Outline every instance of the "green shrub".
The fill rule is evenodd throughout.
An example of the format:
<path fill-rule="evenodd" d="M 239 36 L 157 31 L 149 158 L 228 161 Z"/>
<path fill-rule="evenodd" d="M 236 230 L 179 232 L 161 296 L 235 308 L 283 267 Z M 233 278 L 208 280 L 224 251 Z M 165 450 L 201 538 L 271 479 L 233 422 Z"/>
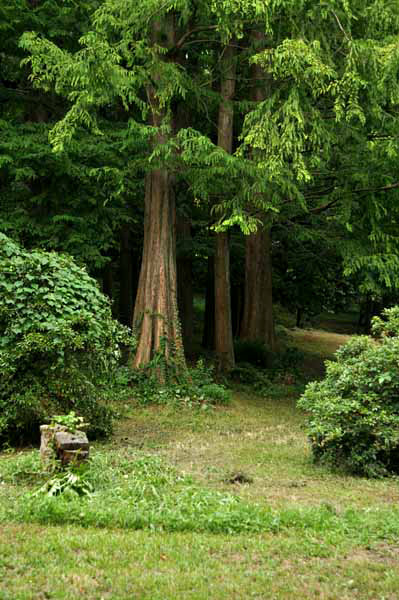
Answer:
<path fill-rule="evenodd" d="M 54 414 L 74 411 L 91 424 L 90 435 L 104 435 L 110 431 L 112 414 L 109 404 L 113 378 L 120 357 L 119 344 L 128 341 L 128 331 L 112 319 L 109 302 L 100 291 L 95 281 L 69 257 L 42 251 L 27 252 L 0 233 L 0 439 L 10 441 L 36 437 L 39 423 L 45 422 Z"/>
<path fill-rule="evenodd" d="M 299 349 L 294 347 L 287 347 L 273 355 L 272 366 L 273 370 L 279 375 L 284 372 L 285 376 L 288 373 L 298 376 L 300 375 L 304 360 L 305 356 L 303 352 Z"/>
<path fill-rule="evenodd" d="M 399 307 L 384 311 L 385 320 L 374 319 L 373 331 L 382 336 L 378 342 L 366 336 L 355 337 L 336 353 L 336 362 L 327 362 L 327 372 L 324 381 L 309 384 L 299 402 L 299 406 L 308 412 L 308 431 L 314 458 L 357 474 L 369 476 L 381 476 L 399 472 Z"/>
<path fill-rule="evenodd" d="M 133 386 L 133 390 L 136 398 L 142 404 L 154 403 L 182 405 L 187 407 L 204 406 L 219 404 L 224 404 L 230 401 L 231 396 L 229 390 L 222 384 L 214 382 L 213 373 L 213 367 L 206 365 L 202 359 L 199 359 L 195 367 L 191 367 L 187 372 L 179 375 L 179 379 L 171 380 L 160 384 L 156 377 L 151 374 L 151 370 L 139 369 L 131 372 L 130 382 Z"/>
<path fill-rule="evenodd" d="M 267 395 L 268 391 L 272 385 L 272 381 L 275 373 L 271 370 L 267 370 L 263 368 L 257 368 L 249 363 L 241 362 L 229 374 L 232 381 L 242 384 L 251 388 L 251 391 L 261 396 Z"/>
<path fill-rule="evenodd" d="M 265 344 L 261 341 L 239 340 L 235 340 L 234 347 L 236 362 L 237 366 L 234 371 L 233 378 L 238 379 L 243 383 L 246 383 L 246 372 L 251 373 L 251 365 L 255 376 L 252 380 L 253 384 L 257 385 L 259 379 L 272 381 L 278 379 L 282 376 L 292 375 L 296 377 L 300 377 L 304 358 L 303 352 L 298 349 L 293 347 L 289 347 L 279 351 L 271 352 Z"/>
<path fill-rule="evenodd" d="M 251 341 L 253 340 L 244 340 L 236 339 L 234 342 L 234 350 L 236 363 L 248 363 L 254 366 L 266 368 L 271 365 L 272 357 L 273 356 L 271 352 L 263 342 L 259 340 Z"/>
<path fill-rule="evenodd" d="M 211 383 L 203 386 L 200 391 L 206 400 L 212 404 L 225 404 L 229 402 L 231 397 L 230 392 L 223 385 L 215 383 Z"/>

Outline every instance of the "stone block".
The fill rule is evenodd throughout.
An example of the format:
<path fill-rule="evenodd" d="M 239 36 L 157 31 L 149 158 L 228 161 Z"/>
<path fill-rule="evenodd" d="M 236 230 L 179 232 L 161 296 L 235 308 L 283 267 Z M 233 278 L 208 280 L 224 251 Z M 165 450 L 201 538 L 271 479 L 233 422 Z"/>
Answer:
<path fill-rule="evenodd" d="M 85 460 L 89 457 L 89 444 L 88 439 L 85 433 L 81 431 L 77 431 L 73 433 L 66 431 L 57 431 L 54 435 L 54 442 L 57 456 L 63 464 L 67 464 L 71 462 L 81 462 Z"/>
<path fill-rule="evenodd" d="M 81 431 L 77 431 L 73 433 L 69 432 L 65 426 L 57 425 L 53 426 L 47 425 L 40 426 L 41 438 L 40 453 L 42 461 L 45 463 L 58 458 L 64 464 L 68 464 L 72 462 L 81 462 L 88 459 L 89 455 L 89 443 L 85 432 Z"/>

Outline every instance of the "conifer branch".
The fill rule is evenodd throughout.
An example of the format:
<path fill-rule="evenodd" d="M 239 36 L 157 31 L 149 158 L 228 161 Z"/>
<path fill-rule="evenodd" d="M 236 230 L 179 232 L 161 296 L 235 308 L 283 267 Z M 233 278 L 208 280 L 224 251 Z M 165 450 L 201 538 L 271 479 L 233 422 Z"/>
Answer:
<path fill-rule="evenodd" d="M 200 32 L 212 30 L 216 30 L 218 26 L 216 25 L 210 25 L 208 26 L 202 26 L 194 28 L 186 32 L 177 42 L 175 46 L 175 49 L 180 49 L 189 38 L 193 35 Z"/>

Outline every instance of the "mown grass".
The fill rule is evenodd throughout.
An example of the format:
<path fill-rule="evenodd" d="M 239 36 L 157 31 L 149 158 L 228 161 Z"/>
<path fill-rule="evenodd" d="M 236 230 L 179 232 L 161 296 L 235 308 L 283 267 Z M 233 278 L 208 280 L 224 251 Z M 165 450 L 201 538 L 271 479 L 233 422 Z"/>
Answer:
<path fill-rule="evenodd" d="M 267 534 L 251 536 L 235 536 L 182 533 L 163 534 L 159 533 L 96 530 L 73 527 L 43 527 L 35 525 L 9 525 L 3 531 L 4 536 L 0 539 L 1 567 L 0 573 L 4 576 L 1 600 L 24 600 L 52 598 L 67 600 L 71 598 L 99 599 L 138 599 L 161 600 L 179 598 L 205 600 L 209 598 L 226 599 L 324 598 L 329 599 L 372 599 L 395 598 L 399 580 L 396 555 L 385 542 L 366 549 L 356 549 L 346 540 L 330 542 L 322 536 L 302 534 L 299 539 L 297 533 Z"/>
<path fill-rule="evenodd" d="M 177 410 L 164 407 L 136 407 L 117 430 L 111 443 L 95 445 L 92 450 L 93 461 L 88 476 L 95 492 L 91 498 L 33 498 L 29 494 L 45 480 L 35 451 L 0 454 L 0 600 L 17 600 L 49 598 L 126 599 L 290 598 L 309 599 L 397 599 L 399 586 L 399 487 L 397 479 L 371 480 L 350 477 L 313 465 L 302 426 L 303 418 L 295 407 L 295 387 L 288 384 L 280 398 L 257 397 L 245 392 L 236 393 L 230 406 L 204 411 Z"/>

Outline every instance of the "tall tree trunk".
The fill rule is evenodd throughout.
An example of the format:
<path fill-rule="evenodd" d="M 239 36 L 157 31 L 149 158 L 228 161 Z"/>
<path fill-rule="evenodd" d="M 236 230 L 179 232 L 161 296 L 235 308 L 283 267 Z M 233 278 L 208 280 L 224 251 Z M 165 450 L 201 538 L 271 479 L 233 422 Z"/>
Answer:
<path fill-rule="evenodd" d="M 192 356 L 193 352 L 193 331 L 194 319 L 193 296 L 192 265 L 192 261 L 191 254 L 184 248 L 184 242 L 191 241 L 191 222 L 187 217 L 179 215 L 177 218 L 177 231 L 178 243 L 180 240 L 183 244 L 182 253 L 178 253 L 177 260 L 178 303 L 179 313 L 181 321 L 183 341 L 185 353 L 187 357 Z"/>
<path fill-rule="evenodd" d="M 276 346 L 276 341 L 273 314 L 271 238 L 270 230 L 265 225 L 246 238 L 245 277 L 244 305 L 243 316 L 240 329 L 240 338 L 250 340 L 262 340 L 272 351 Z M 264 70 L 257 65 L 253 65 L 251 77 L 253 84 L 251 97 L 254 102 L 262 102 L 267 98 L 268 86 Z M 265 37 L 263 32 L 254 30 L 251 34 L 254 45 L 261 49 L 265 44 Z"/>
<path fill-rule="evenodd" d="M 229 236 L 227 232 L 216 234 L 215 239 L 215 341 L 215 348 L 219 372 L 227 372 L 233 368 L 235 363 L 234 356 L 231 313 L 230 282 L 230 259 Z M 218 145 L 228 153 L 232 153 L 233 139 L 233 122 L 234 112 L 232 101 L 235 92 L 236 78 L 236 62 L 235 49 L 232 44 L 225 48 L 221 66 L 222 75 L 221 84 L 221 100 L 218 118 Z"/>
<path fill-rule="evenodd" d="M 157 169 L 147 174 L 145 200 L 145 215 L 143 256 L 133 320 L 135 331 L 139 332 L 138 345 L 133 364 L 136 368 L 148 364 L 155 352 L 163 349 L 166 360 L 182 360 L 182 343 L 178 317 L 176 285 L 175 224 L 175 208 L 170 176 L 166 170 Z"/>
<path fill-rule="evenodd" d="M 270 231 L 262 227 L 255 233 L 246 237 L 244 308 L 240 331 L 240 338 L 253 341 L 260 340 L 273 350 L 276 344 L 274 329 L 272 294 L 271 240 Z"/>
<path fill-rule="evenodd" d="M 145 192 L 144 239 L 142 262 L 133 318 L 133 326 L 139 340 L 133 362 L 135 368 L 148 365 L 155 353 L 162 350 L 166 364 L 173 362 L 175 368 L 185 369 L 184 355 L 180 328 L 178 318 L 176 272 L 175 205 L 172 175 L 165 169 L 157 167 L 147 174 Z M 161 21 L 155 21 L 152 32 L 153 43 L 171 48 L 175 41 L 174 15 L 170 14 Z M 149 86 L 147 92 L 151 110 L 151 124 L 158 127 L 163 123 L 166 112 L 160 105 L 155 86 Z M 158 130 L 154 139 L 155 146 L 167 142 L 165 134 Z M 158 378 L 164 379 L 165 373 L 157 369 Z M 157 83 L 158 76 L 155 72 L 152 79 Z"/>

